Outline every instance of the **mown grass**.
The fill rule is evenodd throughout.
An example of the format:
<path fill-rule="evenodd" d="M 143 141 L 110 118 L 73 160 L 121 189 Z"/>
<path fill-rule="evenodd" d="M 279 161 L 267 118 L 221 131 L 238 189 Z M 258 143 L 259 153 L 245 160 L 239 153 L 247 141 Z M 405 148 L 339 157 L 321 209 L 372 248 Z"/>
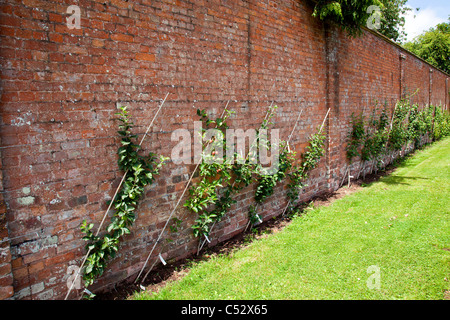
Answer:
<path fill-rule="evenodd" d="M 315 208 L 296 218 L 280 232 L 255 241 L 248 246 L 229 255 L 215 256 L 192 267 L 187 275 L 180 280 L 169 283 L 157 293 L 136 293 L 132 299 L 444 299 L 444 292 L 450 288 L 450 137 L 408 158 L 392 175 L 387 176 L 357 192 L 334 202 L 331 206 Z M 367 270 L 371 266 L 379 268 L 380 289 L 367 287 L 375 273 Z"/>

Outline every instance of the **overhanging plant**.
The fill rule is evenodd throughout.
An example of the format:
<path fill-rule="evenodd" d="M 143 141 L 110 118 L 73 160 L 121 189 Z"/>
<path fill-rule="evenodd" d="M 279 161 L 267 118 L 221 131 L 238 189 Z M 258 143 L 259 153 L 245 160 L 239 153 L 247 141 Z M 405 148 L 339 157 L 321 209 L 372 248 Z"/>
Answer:
<path fill-rule="evenodd" d="M 368 10 L 369 7 L 374 6 L 380 8 L 384 7 L 381 1 L 377 0 L 316 0 L 314 9 L 313 16 L 337 26 L 346 31 L 348 35 L 353 36 L 361 35 L 362 31 L 361 27 L 366 25 L 368 20 L 374 15 Z"/>

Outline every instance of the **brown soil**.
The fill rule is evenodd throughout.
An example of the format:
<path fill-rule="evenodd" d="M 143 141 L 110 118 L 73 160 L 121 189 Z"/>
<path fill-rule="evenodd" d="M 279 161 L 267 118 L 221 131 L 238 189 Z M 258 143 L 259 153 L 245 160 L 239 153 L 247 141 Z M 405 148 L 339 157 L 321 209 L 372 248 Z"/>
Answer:
<path fill-rule="evenodd" d="M 291 217 L 287 216 L 276 217 L 264 222 L 252 230 L 249 230 L 211 248 L 207 248 L 202 251 L 201 255 L 193 255 L 189 257 L 164 266 L 160 264 L 152 270 L 143 284 L 147 292 L 157 292 L 169 282 L 178 280 L 185 276 L 189 272 L 191 264 L 202 260 L 206 260 L 215 255 L 229 254 L 235 250 L 247 246 L 254 239 L 258 239 L 280 231 L 291 222 Z M 396 168 L 390 166 L 384 171 L 380 171 L 375 174 L 366 175 L 364 180 L 361 178 L 351 182 L 350 187 L 346 184 L 335 192 L 320 195 L 312 199 L 310 202 L 301 204 L 299 209 L 302 214 L 306 214 L 307 207 L 313 204 L 313 207 L 328 206 L 336 200 L 346 196 L 359 190 L 365 185 L 378 180 L 380 177 L 391 174 Z M 115 285 L 115 287 L 107 292 L 97 293 L 95 300 L 124 300 L 134 293 L 142 290 L 139 285 L 132 283 L 133 279 Z"/>

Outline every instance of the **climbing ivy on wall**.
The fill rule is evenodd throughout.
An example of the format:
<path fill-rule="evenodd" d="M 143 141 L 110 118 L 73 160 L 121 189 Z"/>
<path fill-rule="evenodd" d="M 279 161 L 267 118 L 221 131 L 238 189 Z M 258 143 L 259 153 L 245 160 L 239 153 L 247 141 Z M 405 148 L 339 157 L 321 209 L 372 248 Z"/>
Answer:
<path fill-rule="evenodd" d="M 279 141 L 278 150 L 280 150 L 278 162 L 278 170 L 269 173 L 262 167 L 260 163 L 256 166 L 254 172 L 257 183 L 255 195 L 255 199 L 257 203 L 263 202 L 267 197 L 271 196 L 277 183 L 285 178 L 287 170 L 289 170 L 291 166 L 291 158 L 289 155 L 290 152 L 287 148 L 286 141 Z M 258 151 L 262 148 L 269 150 L 271 145 L 265 136 L 261 134 L 261 130 L 267 130 L 272 123 L 271 118 L 275 117 L 277 106 L 269 108 L 268 115 L 261 125 L 257 133 Z"/>
<path fill-rule="evenodd" d="M 323 126 L 318 129 L 317 133 L 313 134 L 310 139 L 306 148 L 305 152 L 302 156 L 302 160 L 298 166 L 295 165 L 296 153 L 289 148 L 288 142 L 281 141 L 280 145 L 282 150 L 279 157 L 279 164 L 278 171 L 272 175 L 263 175 L 258 177 L 257 182 L 257 186 L 255 196 L 256 205 L 261 204 L 265 199 L 273 194 L 275 186 L 285 178 L 289 178 L 288 189 L 287 194 L 289 201 L 285 211 L 291 212 L 297 206 L 297 202 L 299 198 L 300 190 L 304 187 L 310 171 L 316 167 L 321 157 L 324 155 L 325 137 L 324 133 L 322 132 Z M 249 211 L 249 219 L 251 224 L 258 222 L 257 206 L 250 206 Z"/>
<path fill-rule="evenodd" d="M 384 153 L 386 144 L 388 137 L 388 118 L 386 106 L 381 111 L 378 116 L 376 113 L 378 109 L 375 107 L 369 119 L 367 130 L 364 136 L 363 144 L 361 152 L 361 156 L 362 160 L 366 161 L 377 160 Z"/>
<path fill-rule="evenodd" d="M 244 158 L 242 153 L 234 152 L 234 159 L 240 159 L 231 165 L 225 161 L 202 161 L 199 172 L 200 180 L 189 189 L 190 196 L 183 205 L 198 216 L 192 227 L 195 237 L 209 236 L 212 224 L 221 220 L 235 201 L 232 195 L 256 181 L 255 196 L 256 206 L 249 206 L 249 216 L 250 224 L 262 220 L 257 211 L 257 205 L 262 203 L 268 197 L 272 195 L 277 184 L 289 176 L 291 182 L 289 186 L 289 194 L 293 207 L 298 199 L 299 189 L 303 182 L 308 176 L 308 172 L 314 168 L 324 153 L 324 142 L 325 136 L 320 131 L 312 136 L 301 163 L 298 168 L 293 166 L 295 159 L 295 152 L 291 151 L 286 141 L 279 141 L 279 153 L 277 170 L 269 174 L 260 164 L 254 161 L 262 147 L 268 149 L 272 146 L 266 136 L 261 134 L 272 124 L 271 120 L 276 114 L 277 106 L 270 106 L 265 117 L 256 133 L 256 137 L 249 149 L 248 155 Z M 211 120 L 207 115 L 205 110 L 197 110 L 198 115 L 207 127 L 202 131 L 204 135 L 210 125 L 214 125 L 221 130 L 228 128 L 226 121 L 228 117 Z M 211 160 L 216 148 L 208 149 L 210 153 L 206 153 L 201 157 Z M 215 147 L 221 148 L 227 145 L 226 139 L 222 140 Z M 213 139 L 208 141 L 205 146 L 217 142 Z M 202 141 L 205 141 L 205 136 L 202 136 Z"/>
<path fill-rule="evenodd" d="M 432 130 L 433 139 L 437 141 L 445 137 L 450 135 L 450 114 L 448 110 L 444 110 L 440 107 L 436 107 L 435 110 L 434 124 L 431 123 L 430 119 L 430 115 L 426 116 L 426 125 L 432 127 L 431 132 Z"/>

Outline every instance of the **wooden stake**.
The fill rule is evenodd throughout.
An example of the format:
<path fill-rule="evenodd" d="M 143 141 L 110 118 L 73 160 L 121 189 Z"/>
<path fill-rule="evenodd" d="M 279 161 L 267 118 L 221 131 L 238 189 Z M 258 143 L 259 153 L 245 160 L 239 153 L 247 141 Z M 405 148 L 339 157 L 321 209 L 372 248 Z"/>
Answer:
<path fill-rule="evenodd" d="M 331 109 L 332 108 L 329 108 L 324 119 L 322 124 L 318 133 L 320 134 L 324 126 L 326 120 Z"/>
<path fill-rule="evenodd" d="M 350 187 L 351 183 L 351 178 L 352 178 L 354 177 L 350 175 L 351 172 L 349 167 L 348 178 L 348 189 Z"/>
<path fill-rule="evenodd" d="M 345 171 L 342 179 L 340 185 L 339 183 L 339 188 L 343 185 L 345 178 L 347 175 L 347 173 L 349 169 L 349 165 L 347 165 L 347 167 Z"/>

